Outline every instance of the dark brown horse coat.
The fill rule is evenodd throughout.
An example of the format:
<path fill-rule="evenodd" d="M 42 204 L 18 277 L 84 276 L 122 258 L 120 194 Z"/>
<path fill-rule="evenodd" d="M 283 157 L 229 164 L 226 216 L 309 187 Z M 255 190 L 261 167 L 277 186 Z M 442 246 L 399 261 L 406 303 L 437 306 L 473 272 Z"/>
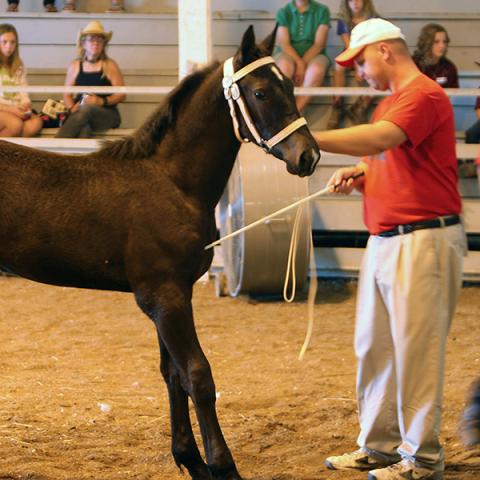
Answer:
<path fill-rule="evenodd" d="M 192 315 L 191 297 L 193 284 L 210 266 L 213 251 L 205 251 L 204 246 L 213 240 L 216 232 L 214 210 L 227 181 L 240 145 L 234 135 L 227 105 L 222 92 L 222 65 L 214 64 L 186 78 L 137 132 L 130 137 L 107 144 L 97 152 L 82 156 L 68 156 L 39 151 L 0 141 L 0 265 L 3 269 L 36 281 L 58 285 L 133 292 L 139 307 L 155 322 L 161 353 L 161 371 L 168 387 L 171 414 L 172 450 L 176 463 L 185 466 L 193 479 L 241 479 L 218 424 L 215 407 L 215 389 L 209 365 L 198 342 Z M 299 117 L 295 104 L 291 81 L 280 78 L 267 64 L 238 82 L 258 131 L 267 139 Z M 285 161 L 290 172 L 302 175 L 311 174 L 319 157 L 317 145 L 306 127 L 302 127 L 272 149 L 272 153 Z M 246 33 L 234 60 L 236 70 L 260 57 L 270 54 L 273 46 L 273 36 L 257 47 L 251 27 Z M 188 396 L 192 399 L 200 425 L 205 451 L 206 463 L 201 457 L 192 432 L 188 409 Z M 242 123 L 241 135 L 251 137 Z"/>

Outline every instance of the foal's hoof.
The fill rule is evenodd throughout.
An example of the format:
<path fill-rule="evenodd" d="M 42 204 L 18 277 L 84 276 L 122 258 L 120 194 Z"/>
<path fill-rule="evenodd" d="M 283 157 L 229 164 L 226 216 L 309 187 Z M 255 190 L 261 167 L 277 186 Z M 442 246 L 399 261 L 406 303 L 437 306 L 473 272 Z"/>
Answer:
<path fill-rule="evenodd" d="M 218 469 L 211 467 L 209 467 L 212 477 L 213 480 L 243 480 L 239 473 L 238 472 L 235 466 L 233 468 L 223 469 Z"/>

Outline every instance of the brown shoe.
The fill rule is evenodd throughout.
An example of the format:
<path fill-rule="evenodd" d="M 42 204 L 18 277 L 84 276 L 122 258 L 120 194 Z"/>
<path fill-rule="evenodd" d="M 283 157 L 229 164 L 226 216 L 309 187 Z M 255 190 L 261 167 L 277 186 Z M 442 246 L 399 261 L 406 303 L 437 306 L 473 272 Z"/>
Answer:
<path fill-rule="evenodd" d="M 45 5 L 45 11 L 49 13 L 56 13 L 58 11 L 56 7 L 52 4 L 49 4 Z"/>

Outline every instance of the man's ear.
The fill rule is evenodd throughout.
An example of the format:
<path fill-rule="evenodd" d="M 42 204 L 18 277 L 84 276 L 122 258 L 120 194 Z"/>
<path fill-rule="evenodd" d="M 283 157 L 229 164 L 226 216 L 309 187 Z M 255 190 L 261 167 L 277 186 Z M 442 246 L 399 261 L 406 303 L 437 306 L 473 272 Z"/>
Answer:
<path fill-rule="evenodd" d="M 392 55 L 392 50 L 391 45 L 385 42 L 380 42 L 377 47 L 377 49 L 385 61 L 391 59 Z"/>

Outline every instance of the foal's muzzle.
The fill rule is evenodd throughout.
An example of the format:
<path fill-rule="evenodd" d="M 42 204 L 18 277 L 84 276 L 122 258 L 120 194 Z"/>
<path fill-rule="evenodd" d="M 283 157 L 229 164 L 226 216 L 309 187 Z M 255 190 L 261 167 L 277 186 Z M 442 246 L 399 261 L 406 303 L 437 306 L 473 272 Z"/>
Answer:
<path fill-rule="evenodd" d="M 287 169 L 289 173 L 295 174 L 301 177 L 312 175 L 315 170 L 317 164 L 320 159 L 320 154 L 318 150 L 312 147 L 303 151 L 300 155 L 296 164 L 292 164 L 287 161 Z"/>
<path fill-rule="evenodd" d="M 311 175 L 313 174 L 321 156 L 318 150 L 319 149 L 311 148 L 302 153 L 300 157 L 299 166 L 299 176 Z"/>

